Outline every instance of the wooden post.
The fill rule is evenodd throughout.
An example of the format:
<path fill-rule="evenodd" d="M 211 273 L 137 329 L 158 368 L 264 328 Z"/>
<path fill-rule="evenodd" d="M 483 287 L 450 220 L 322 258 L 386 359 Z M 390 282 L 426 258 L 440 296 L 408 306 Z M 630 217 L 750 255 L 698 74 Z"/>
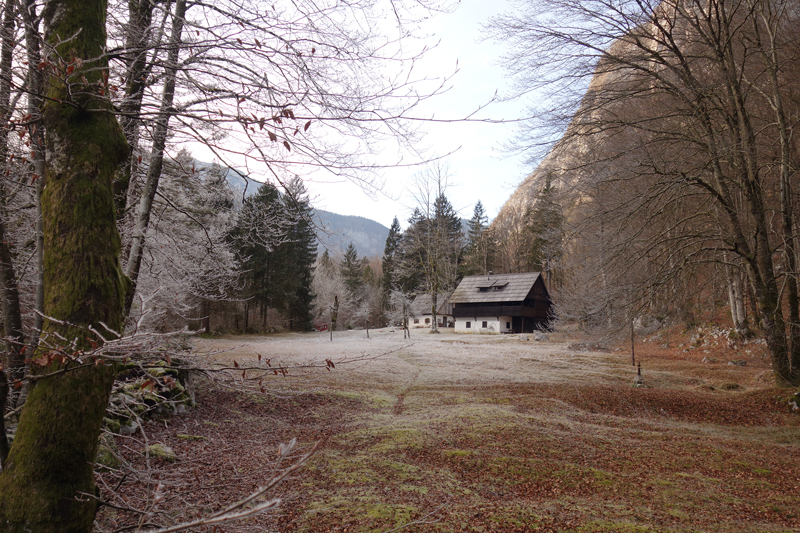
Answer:
<path fill-rule="evenodd" d="M 335 329 L 338 316 L 339 303 L 338 296 L 339 295 L 335 295 L 334 304 L 331 315 L 330 339 L 331 343 L 332 341 L 333 330 Z"/>

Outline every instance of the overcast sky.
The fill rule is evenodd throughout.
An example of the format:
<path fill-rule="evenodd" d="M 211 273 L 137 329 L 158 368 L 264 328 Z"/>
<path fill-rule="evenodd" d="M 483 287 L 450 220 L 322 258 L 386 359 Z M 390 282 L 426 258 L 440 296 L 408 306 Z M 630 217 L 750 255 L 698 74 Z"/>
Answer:
<path fill-rule="evenodd" d="M 502 94 L 506 89 L 508 82 L 497 60 L 504 51 L 502 46 L 490 41 L 482 41 L 482 25 L 491 16 L 507 11 L 509 7 L 505 0 L 463 0 L 453 13 L 438 14 L 421 27 L 432 43 L 440 42 L 439 46 L 428 54 L 420 66 L 428 76 L 435 77 L 455 70 L 457 61 L 459 71 L 452 80 L 452 88 L 445 94 L 429 102 L 420 110 L 420 114 L 435 113 L 437 118 L 457 118 L 466 116 L 491 100 L 497 91 Z M 463 218 L 471 218 L 475 203 L 480 199 L 490 218 L 494 217 L 522 179 L 534 169 L 522 164 L 521 156 L 512 157 L 501 151 L 500 144 L 510 138 L 514 128 L 512 123 L 497 124 L 474 122 L 427 123 L 422 126 L 427 133 L 424 143 L 433 155 L 442 155 L 456 151 L 445 159 L 451 175 L 447 196 Z M 315 207 L 342 214 L 363 216 L 389 226 L 396 215 L 404 226 L 414 206 L 414 201 L 409 191 L 412 175 L 419 170 L 405 168 L 388 170 L 384 174 L 386 183 L 382 193 L 372 199 L 357 186 L 345 181 L 333 181 L 323 175 L 313 176 L 307 183 Z M 522 103 L 498 103 L 489 105 L 478 117 L 509 120 L 521 117 L 524 112 Z"/>

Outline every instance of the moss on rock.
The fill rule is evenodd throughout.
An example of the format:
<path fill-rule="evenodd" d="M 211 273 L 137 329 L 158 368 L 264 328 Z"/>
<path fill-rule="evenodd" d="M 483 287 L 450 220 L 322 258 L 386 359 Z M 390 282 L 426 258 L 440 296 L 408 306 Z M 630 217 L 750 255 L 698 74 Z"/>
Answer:
<path fill-rule="evenodd" d="M 164 444 L 160 443 L 155 443 L 147 447 L 145 453 L 151 457 L 162 459 L 169 462 L 173 462 L 177 460 L 177 456 L 173 450 L 168 446 Z"/>
<path fill-rule="evenodd" d="M 119 451 L 113 437 L 110 435 L 103 435 L 100 440 L 95 461 L 96 464 L 107 469 L 117 469 L 121 465 L 118 455 Z"/>

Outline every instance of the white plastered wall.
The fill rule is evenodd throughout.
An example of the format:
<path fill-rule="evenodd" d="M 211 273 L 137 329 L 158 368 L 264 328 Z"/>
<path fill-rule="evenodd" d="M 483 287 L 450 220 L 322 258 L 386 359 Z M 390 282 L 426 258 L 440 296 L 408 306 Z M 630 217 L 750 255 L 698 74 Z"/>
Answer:
<path fill-rule="evenodd" d="M 511 331 L 512 318 L 507 316 L 495 317 L 461 317 L 455 318 L 455 333 L 506 333 Z"/>

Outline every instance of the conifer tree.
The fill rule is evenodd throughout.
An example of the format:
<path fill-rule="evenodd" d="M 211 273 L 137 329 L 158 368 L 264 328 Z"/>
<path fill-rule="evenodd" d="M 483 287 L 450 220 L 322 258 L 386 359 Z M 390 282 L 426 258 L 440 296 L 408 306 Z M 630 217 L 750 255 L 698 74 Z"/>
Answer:
<path fill-rule="evenodd" d="M 549 285 L 553 286 L 557 280 L 562 257 L 563 215 L 561 207 L 557 200 L 557 191 L 553 185 L 549 174 L 532 207 L 528 212 L 528 222 L 526 226 L 527 236 L 530 240 L 525 263 L 528 270 L 545 273 Z"/>
<path fill-rule="evenodd" d="M 444 193 L 445 183 L 442 174 L 436 174 L 430 182 L 422 175 L 419 184 L 420 188 L 419 195 L 420 205 L 413 213 L 401 243 L 398 282 L 398 289 L 408 295 L 426 293 L 431 296 L 432 331 L 437 332 L 436 317 L 441 295 L 455 287 L 458 280 L 458 267 L 463 247 L 463 235 L 460 218 Z M 435 188 L 436 194 L 434 199 L 431 185 Z"/>
<path fill-rule="evenodd" d="M 326 248 L 323 253 L 319 259 L 319 266 L 324 269 L 328 271 L 333 271 L 334 269 L 333 261 L 330 256 L 329 252 Z"/>
<path fill-rule="evenodd" d="M 488 218 L 480 199 L 476 204 L 474 209 L 473 216 L 468 223 L 467 242 L 464 252 L 464 258 L 461 271 L 464 275 L 487 274 L 492 268 L 492 264 L 494 257 L 494 243 L 488 228 Z"/>
<path fill-rule="evenodd" d="M 461 219 L 442 190 L 434 202 L 434 218 L 432 222 L 435 240 L 433 244 L 439 257 L 438 266 L 438 284 L 442 290 L 446 291 L 455 287 L 458 277 L 457 270 L 462 258 L 464 243 L 464 237 Z"/>
<path fill-rule="evenodd" d="M 283 293 L 278 290 L 278 283 L 285 272 L 285 264 L 281 252 L 280 245 L 286 241 L 286 229 L 288 225 L 281 194 L 273 184 L 263 183 L 255 195 L 245 200 L 236 223 L 230 234 L 230 242 L 238 258 L 241 278 L 243 282 L 242 297 L 251 300 L 260 307 L 262 324 L 266 325 L 266 312 L 271 307 L 279 306 L 284 302 Z M 248 327 L 250 306 L 248 301 L 245 306 L 245 331 Z"/>
<path fill-rule="evenodd" d="M 428 250 L 427 278 L 428 292 L 431 298 L 432 330 L 438 332 L 437 317 L 438 309 L 441 303 L 440 296 L 454 289 L 458 280 L 458 267 L 461 260 L 463 247 L 463 233 L 461 220 L 441 188 L 433 204 L 433 219 L 429 221 Z"/>
<path fill-rule="evenodd" d="M 290 222 L 287 227 L 286 242 L 279 246 L 279 255 L 284 258 L 284 274 L 281 285 L 284 302 L 283 309 L 291 329 L 300 330 L 307 330 L 311 328 L 314 295 L 312 289 L 313 271 L 317 250 L 316 237 L 312 225 L 313 212 L 307 192 L 301 179 L 297 175 L 287 184 L 283 202 L 287 217 Z"/>
<path fill-rule="evenodd" d="M 357 252 L 353 243 L 351 242 L 346 249 L 340 268 L 350 298 L 354 303 L 359 303 L 363 298 L 364 276 L 364 266 L 362 261 L 358 259 Z"/>
<path fill-rule="evenodd" d="M 401 236 L 402 235 L 400 225 L 395 215 L 386 241 L 382 262 L 381 295 L 381 307 L 382 319 L 385 323 L 385 315 L 390 307 L 390 295 L 395 283 L 396 269 Z"/>
<path fill-rule="evenodd" d="M 419 208 L 415 208 L 408 220 L 408 225 L 406 230 L 401 236 L 396 254 L 397 259 L 394 266 L 395 272 L 393 280 L 394 288 L 407 295 L 417 294 L 423 290 L 424 266 L 427 256 L 425 244 L 425 236 L 427 231 L 428 221 Z"/>

